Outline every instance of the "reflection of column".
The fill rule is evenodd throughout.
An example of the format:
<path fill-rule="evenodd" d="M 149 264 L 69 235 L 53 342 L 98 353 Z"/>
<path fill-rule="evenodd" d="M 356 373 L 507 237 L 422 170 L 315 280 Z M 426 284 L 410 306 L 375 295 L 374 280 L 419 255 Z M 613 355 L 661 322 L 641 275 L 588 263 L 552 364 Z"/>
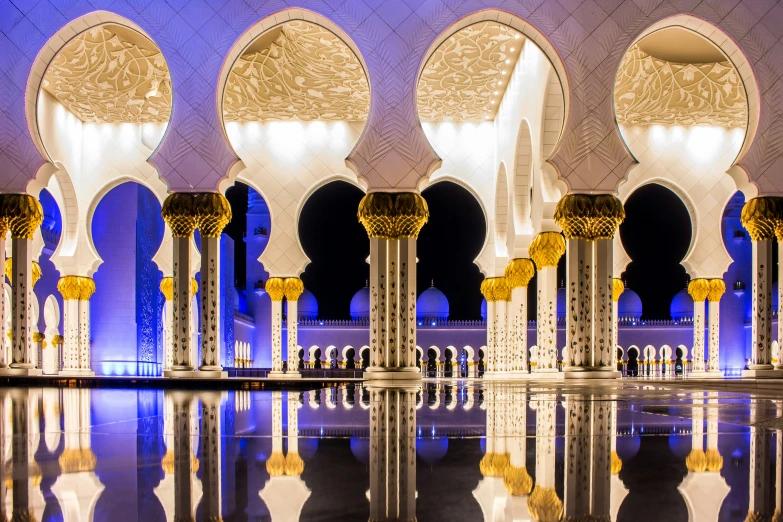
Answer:
<path fill-rule="evenodd" d="M 416 388 L 390 388 L 373 386 L 369 388 L 371 396 L 370 419 L 370 521 L 383 521 L 416 520 L 416 451 L 415 447 L 416 427 Z"/>
<path fill-rule="evenodd" d="M 528 496 L 532 490 L 533 482 L 526 468 L 526 447 L 527 395 L 523 393 L 519 396 L 511 396 L 511 403 L 508 407 L 512 408 L 510 440 L 508 445 L 509 455 L 509 465 L 504 474 L 504 482 L 507 492 L 513 496 Z"/>
<path fill-rule="evenodd" d="M 300 374 L 298 370 L 298 300 L 304 290 L 304 286 L 301 279 L 294 277 L 285 279 L 284 285 L 287 308 L 287 343 L 288 347 L 287 356 L 287 368 L 286 377 L 295 378 L 299 378 Z"/>
<path fill-rule="evenodd" d="M 613 327 L 612 348 L 613 351 L 612 356 L 616 366 L 617 348 L 619 345 L 618 337 L 619 333 L 619 328 L 618 321 L 619 317 L 618 310 L 618 305 L 619 299 L 625 289 L 623 281 L 617 277 L 612 280 L 612 299 L 613 303 L 612 314 Z"/>
<path fill-rule="evenodd" d="M 592 449 L 591 464 L 592 468 L 591 479 L 591 514 L 594 520 L 608 520 L 612 511 L 611 496 L 611 479 L 613 472 L 613 459 L 616 455 L 613 450 L 616 415 L 616 401 L 605 401 L 597 400 L 592 402 Z"/>
<path fill-rule="evenodd" d="M 618 476 L 622 470 L 623 463 L 616 451 L 618 422 L 617 421 L 617 404 L 616 400 L 612 400 L 611 405 L 611 444 L 610 467 L 611 476 L 610 483 L 610 520 L 614 521 L 618 520 L 617 516 L 621 505 L 628 493 L 628 490 Z M 616 399 L 615 395 L 612 399 Z"/>
<path fill-rule="evenodd" d="M 753 377 L 765 375 L 757 373 L 772 370 L 771 359 L 771 299 L 772 277 L 772 242 L 776 239 L 775 230 L 780 220 L 779 198 L 765 197 L 757 197 L 747 201 L 742 209 L 741 222 L 748 231 L 752 241 L 752 305 L 751 362 L 748 370 L 743 371 L 743 376 Z"/>
<path fill-rule="evenodd" d="M 282 300 L 284 296 L 284 279 L 277 277 L 270 277 L 265 284 L 265 290 L 270 297 L 271 301 L 271 312 L 272 316 L 271 321 L 272 349 L 272 365 L 270 377 L 284 377 L 282 370 Z"/>
<path fill-rule="evenodd" d="M 221 471 L 221 444 L 222 440 L 221 413 L 221 397 L 220 392 L 202 392 L 200 396 L 201 402 L 201 442 L 202 480 L 203 494 L 201 503 L 205 520 L 222 520 Z"/>
<path fill-rule="evenodd" d="M 420 379 L 422 375 L 416 366 L 416 242 L 420 229 L 428 221 L 429 213 L 426 202 L 419 194 L 411 192 L 388 193 L 384 192 L 373 192 L 365 196 L 360 203 L 358 211 L 359 222 L 365 227 L 370 240 L 370 365 L 364 372 L 364 379 Z"/>
<path fill-rule="evenodd" d="M 38 397 L 30 391 L 19 389 L 11 390 L 11 466 L 12 476 L 5 479 L 5 486 L 11 485 L 11 521 L 41 520 L 45 503 L 40 488 L 42 477 L 40 468 L 34 457 L 34 453 L 39 443 L 37 419 L 34 414 L 37 410 L 37 403 Z"/>
<path fill-rule="evenodd" d="M 564 511 L 565 518 L 569 520 L 581 520 L 590 516 L 591 487 L 591 444 L 592 406 L 590 401 L 578 400 L 569 397 L 566 402 L 565 468 Z"/>
<path fill-rule="evenodd" d="M 529 282 L 535 274 L 535 267 L 531 259 L 513 259 L 505 268 L 505 278 L 511 289 L 511 301 L 508 306 L 509 327 L 507 342 L 509 357 L 509 370 L 524 374 L 528 374 L 527 305 L 528 297 L 527 293 Z"/>
<path fill-rule="evenodd" d="M 198 193 L 193 200 L 193 206 L 201 239 L 201 291 L 200 295 L 201 325 L 201 356 L 199 369 L 202 373 L 200 377 L 220 377 L 224 376 L 220 362 L 221 345 L 220 326 L 221 319 L 220 302 L 221 295 L 220 286 L 220 237 L 224 228 L 233 218 L 229 201 L 220 193 Z"/>
<path fill-rule="evenodd" d="M 484 375 L 484 379 L 501 378 L 507 368 L 506 338 L 507 320 L 506 316 L 507 304 L 511 297 L 511 291 L 505 277 L 486 278 L 482 284 L 482 290 L 487 300 L 487 322 L 487 353 L 485 357 L 487 362 Z"/>
<path fill-rule="evenodd" d="M 192 313 L 191 282 L 190 270 L 191 264 L 191 254 L 190 245 L 196 225 L 196 219 L 193 206 L 193 195 L 184 193 L 175 193 L 169 195 L 164 202 L 161 212 L 163 218 L 169 226 L 172 232 L 173 254 L 172 272 L 173 276 L 173 343 L 174 349 L 172 367 L 163 375 L 177 377 L 177 372 L 189 372 L 194 369 L 191 363 L 192 341 L 192 328 L 191 317 Z"/>
<path fill-rule="evenodd" d="M 560 520 L 563 514 L 563 505 L 555 490 L 555 468 L 556 414 L 557 400 L 555 395 L 539 395 L 537 404 L 536 415 L 536 484 L 528 499 L 528 509 L 533 518 L 539 522 L 556 522 Z"/>
<path fill-rule="evenodd" d="M 688 292 L 692 298 L 694 305 L 693 328 L 693 342 L 692 361 L 693 367 L 691 375 L 695 377 L 703 377 L 705 372 L 705 344 L 704 340 L 705 322 L 705 302 L 709 293 L 709 283 L 707 279 L 692 279 L 688 286 Z"/>
<path fill-rule="evenodd" d="M 33 374 L 40 375 L 40 370 L 33 369 L 31 347 L 33 328 L 32 320 L 33 310 L 32 301 L 35 297 L 33 293 L 33 236 L 43 220 L 43 213 L 41 205 L 35 197 L 24 194 L 5 194 L 0 197 L 0 216 L 7 224 L 12 236 L 12 296 L 11 311 L 12 341 L 11 368 L 16 369 L 16 374 Z"/>
<path fill-rule="evenodd" d="M 750 455 L 749 511 L 746 520 L 769 520 L 770 514 L 768 508 L 770 504 L 769 455 L 770 438 L 768 429 L 754 426 L 761 418 L 757 410 L 758 406 L 755 400 L 751 400 Z"/>
<path fill-rule="evenodd" d="M 565 251 L 565 242 L 562 235 L 556 232 L 542 232 L 535 237 L 529 249 L 530 256 L 535 263 L 538 271 L 537 288 L 537 344 L 538 348 L 537 357 L 536 373 L 557 373 L 557 263 Z"/>
<path fill-rule="evenodd" d="M 720 300 L 726 289 L 723 279 L 710 279 L 708 296 L 709 306 L 709 356 L 707 364 L 707 373 L 716 377 L 722 377 L 722 373 L 719 366 L 720 360 L 719 345 L 720 347 Z"/>

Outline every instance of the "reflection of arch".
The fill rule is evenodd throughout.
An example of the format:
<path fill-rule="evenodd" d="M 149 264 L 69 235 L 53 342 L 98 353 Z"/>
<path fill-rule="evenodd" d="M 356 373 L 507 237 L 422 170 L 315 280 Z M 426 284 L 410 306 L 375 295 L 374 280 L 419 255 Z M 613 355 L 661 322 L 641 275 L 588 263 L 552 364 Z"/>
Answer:
<path fill-rule="evenodd" d="M 495 233 L 495 248 L 497 257 L 508 257 L 508 232 L 510 223 L 508 214 L 509 210 L 509 190 L 505 164 L 501 163 L 498 172 L 496 180 L 495 207 L 494 223 Z"/>

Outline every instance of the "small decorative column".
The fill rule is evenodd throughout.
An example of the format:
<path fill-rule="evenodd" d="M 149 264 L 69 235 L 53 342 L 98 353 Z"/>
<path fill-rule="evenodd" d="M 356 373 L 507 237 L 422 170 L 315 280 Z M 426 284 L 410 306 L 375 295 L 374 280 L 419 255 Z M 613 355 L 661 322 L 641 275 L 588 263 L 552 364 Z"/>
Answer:
<path fill-rule="evenodd" d="M 287 354 L 287 370 L 285 376 L 288 378 L 300 378 L 301 374 L 298 370 L 298 300 L 304 290 L 303 282 L 297 277 L 285 278 L 284 285 L 284 289 L 287 306 L 286 322 L 287 320 L 287 345 L 288 349 Z"/>
<path fill-rule="evenodd" d="M 5 194 L 0 197 L 0 214 L 10 230 L 12 238 L 12 272 L 13 276 L 12 287 L 12 348 L 10 368 L 1 372 L 17 375 L 40 375 L 41 371 L 32 366 L 32 301 L 35 297 L 33 293 L 33 248 L 32 241 L 34 233 L 41 225 L 43 218 L 42 207 L 35 197 L 24 194 Z"/>
<path fill-rule="evenodd" d="M 214 193 L 200 193 L 195 195 L 193 204 L 201 239 L 201 353 L 199 377 L 227 377 L 227 373 L 222 371 L 220 360 L 221 349 L 220 326 L 221 317 L 220 308 L 220 237 L 224 228 L 233 219 L 230 204 L 222 194 Z"/>
<path fill-rule="evenodd" d="M 724 281 L 718 278 L 709 280 L 709 292 L 707 297 L 709 302 L 709 358 L 707 362 L 707 373 L 709 377 L 721 378 L 723 375 L 719 365 L 720 361 L 720 300 L 726 289 Z"/>
<path fill-rule="evenodd" d="M 743 370 L 742 376 L 759 378 L 770 377 L 783 377 L 783 372 L 773 373 L 773 367 L 771 363 L 771 318 L 772 258 L 772 243 L 776 238 L 775 232 L 783 214 L 782 206 L 778 198 L 770 197 L 757 197 L 747 201 L 742 209 L 741 222 L 748 231 L 752 241 L 752 307 L 751 360 L 748 370 Z"/>
<path fill-rule="evenodd" d="M 618 278 L 612 278 L 612 297 L 613 305 L 612 310 L 613 332 L 612 344 L 615 354 L 619 345 L 618 337 L 619 335 L 619 328 L 618 305 L 619 299 L 625 289 L 623 281 Z"/>
<path fill-rule="evenodd" d="M 691 374 L 694 378 L 704 377 L 705 371 L 705 344 L 704 340 L 705 324 L 705 301 L 709 293 L 709 283 L 707 279 L 692 279 L 688 286 L 688 292 L 693 299 L 694 305 L 693 330 L 693 345 L 692 356 L 693 368 Z"/>
<path fill-rule="evenodd" d="M 484 375 L 484 379 L 493 379 L 504 378 L 506 367 L 506 328 L 507 324 L 506 313 L 507 303 L 511 297 L 510 288 L 506 281 L 505 277 L 486 278 L 482 285 L 482 292 L 487 300 L 487 322 L 487 353 L 485 354 L 486 364 Z"/>
<path fill-rule="evenodd" d="M 164 202 L 161 212 L 163 218 L 171 229 L 173 238 L 173 262 L 172 266 L 173 292 L 172 306 L 174 311 L 173 316 L 173 363 L 170 369 L 163 372 L 165 377 L 189 377 L 194 368 L 191 362 L 192 342 L 192 299 L 190 290 L 191 284 L 190 268 L 191 264 L 191 253 L 190 246 L 197 223 L 192 194 L 186 193 L 175 193 L 169 195 Z"/>
<path fill-rule="evenodd" d="M 505 275 L 506 281 L 511 289 L 511 301 L 508 306 L 508 321 L 509 327 L 507 343 L 509 357 L 508 364 L 508 370 L 518 377 L 528 374 L 527 306 L 528 296 L 528 286 L 530 281 L 535 274 L 535 267 L 531 259 L 521 258 L 512 260 L 505 269 Z"/>
<path fill-rule="evenodd" d="M 63 298 L 64 308 L 63 322 L 64 326 L 63 361 L 63 366 L 60 374 L 66 376 L 75 376 L 94 375 L 90 367 L 90 322 L 89 299 L 95 291 L 94 281 L 90 278 L 78 276 L 65 276 L 60 278 L 57 287 Z"/>
<path fill-rule="evenodd" d="M 365 228 L 370 239 L 370 365 L 363 374 L 366 380 L 406 379 L 417 380 L 423 376 L 416 366 L 416 241 L 420 230 L 430 217 L 426 202 L 419 194 L 411 192 L 388 193 L 384 192 L 374 192 L 366 195 L 360 203 L 357 216 L 359 221 Z"/>
<path fill-rule="evenodd" d="M 78 303 L 79 317 L 79 346 L 78 369 L 81 375 L 95 375 L 91 368 L 90 360 L 91 342 L 90 313 L 90 299 L 96 289 L 94 280 L 83 276 L 79 281 L 80 294 Z"/>
<path fill-rule="evenodd" d="M 560 258 L 565 252 L 565 242 L 562 235 L 557 232 L 542 232 L 535 237 L 529 249 L 530 256 L 536 265 L 538 271 L 537 290 L 537 364 L 534 372 L 540 377 L 549 374 L 556 378 L 558 373 L 557 362 L 558 349 L 557 344 L 557 265 Z"/>
<path fill-rule="evenodd" d="M 55 373 L 57 373 L 63 369 L 63 351 L 64 337 L 61 335 L 55 335 L 52 340 L 53 348 L 57 351 L 56 360 L 56 364 Z"/>
<path fill-rule="evenodd" d="M 285 374 L 282 370 L 282 300 L 285 294 L 285 286 L 283 278 L 275 277 L 270 277 L 265 284 L 265 290 L 270 297 L 272 318 L 271 323 L 272 345 L 272 368 L 268 377 L 277 378 L 285 378 Z"/>

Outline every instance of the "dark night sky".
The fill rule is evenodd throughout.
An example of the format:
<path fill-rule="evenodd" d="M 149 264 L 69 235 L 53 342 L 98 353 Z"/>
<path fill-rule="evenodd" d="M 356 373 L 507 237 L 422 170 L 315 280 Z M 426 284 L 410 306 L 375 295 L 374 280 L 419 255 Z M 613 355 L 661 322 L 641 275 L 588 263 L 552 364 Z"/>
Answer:
<path fill-rule="evenodd" d="M 299 228 L 301 243 L 311 261 L 302 277 L 306 287 L 314 293 L 319 303 L 319 316 L 328 319 L 348 319 L 351 296 L 368 280 L 369 268 L 365 260 L 369 254 L 369 241 L 355 214 L 364 192 L 347 183 L 338 181 L 326 185 L 312 195 L 303 208 Z M 483 213 L 478 203 L 468 191 L 454 183 L 440 182 L 422 192 L 430 208 L 430 221 L 421 231 L 418 243 L 418 267 L 417 282 L 419 293 L 429 288 L 431 281 L 449 298 L 451 319 L 478 319 L 481 300 L 479 289 L 483 276 L 473 261 L 482 247 L 486 231 Z M 643 302 L 645 319 L 668 318 L 671 298 L 687 284 L 687 275 L 680 263 L 687 251 L 691 236 L 690 220 L 685 206 L 675 194 L 662 186 L 652 184 L 639 188 L 625 203 L 627 218 L 620 228 L 622 241 L 632 261 L 623 276 L 627 285 L 639 294 Z M 236 280 L 243 283 L 246 263 L 243 237 L 247 204 L 247 186 L 238 183 L 226 193 L 235 217 L 224 231 L 236 241 Z M 564 259 L 560 259 L 559 279 L 565 279 Z M 529 296 L 535 297 L 536 278 L 530 284 Z M 535 307 L 530 307 L 530 318 L 535 318 Z"/>

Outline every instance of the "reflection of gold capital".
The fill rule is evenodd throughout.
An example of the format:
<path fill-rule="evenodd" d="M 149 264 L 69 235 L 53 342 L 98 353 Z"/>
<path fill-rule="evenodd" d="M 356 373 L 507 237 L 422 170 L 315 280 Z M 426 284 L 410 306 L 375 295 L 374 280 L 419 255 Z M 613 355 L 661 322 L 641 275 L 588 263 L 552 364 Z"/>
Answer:
<path fill-rule="evenodd" d="M 284 296 L 285 288 L 284 279 L 277 277 L 270 277 L 267 281 L 265 285 L 265 290 L 270 297 L 272 301 L 282 301 Z"/>
<path fill-rule="evenodd" d="M 530 256 L 535 263 L 538 270 L 547 267 L 556 267 L 559 260 L 565 252 L 565 242 L 562 235 L 556 232 L 542 232 L 534 238 L 529 248 Z"/>
<path fill-rule="evenodd" d="M 22 238 L 31 240 L 35 232 L 40 226 L 43 220 L 43 211 L 40 203 L 35 197 L 25 194 L 2 194 L 0 197 L 0 215 L 14 238 Z"/>
<path fill-rule="evenodd" d="M 514 259 L 506 266 L 504 275 L 510 288 L 513 289 L 519 287 L 527 287 L 535 272 L 535 267 L 533 263 L 530 259 L 522 258 Z"/>
<path fill-rule="evenodd" d="M 707 469 L 707 465 L 706 456 L 704 451 L 699 449 L 692 449 L 686 459 L 686 466 L 689 471 L 694 472 L 703 472 Z"/>
<path fill-rule="evenodd" d="M 288 476 L 299 476 L 303 473 L 304 469 L 304 462 L 299 454 L 294 452 L 289 452 L 285 460 L 285 474 Z"/>
<path fill-rule="evenodd" d="M 98 459 L 88 447 L 87 449 L 65 449 L 59 459 L 59 464 L 63 473 L 70 473 L 90 471 L 94 470 Z"/>
<path fill-rule="evenodd" d="M 706 451 L 705 457 L 706 459 L 706 470 L 712 472 L 718 472 L 722 470 L 723 464 L 723 459 L 716 448 L 711 448 Z"/>
<path fill-rule="evenodd" d="M 525 467 L 520 467 L 510 466 L 505 470 L 504 477 L 504 484 L 508 493 L 514 496 L 523 496 L 527 495 L 532 491 L 533 485 L 533 481 Z"/>
<path fill-rule="evenodd" d="M 725 283 L 722 279 L 714 278 L 709 280 L 709 290 L 707 298 L 710 302 L 720 302 L 721 297 L 725 293 L 726 287 Z"/>
<path fill-rule="evenodd" d="M 270 476 L 273 477 L 281 476 L 285 474 L 286 467 L 286 463 L 284 455 L 280 452 L 273 452 L 270 456 L 266 463 L 266 469 Z"/>
<path fill-rule="evenodd" d="M 528 509 L 533 518 L 539 522 L 556 522 L 560 521 L 563 511 L 563 505 L 554 488 L 539 486 L 537 484 L 528 498 Z"/>
<path fill-rule="evenodd" d="M 304 290 L 304 286 L 302 280 L 296 277 L 292 277 L 284 279 L 284 292 L 285 296 L 288 301 L 298 301 L 299 297 L 300 297 Z"/>
<path fill-rule="evenodd" d="M 622 469 L 623 462 L 615 451 L 611 451 L 611 462 L 610 466 L 612 475 L 617 475 Z"/>
<path fill-rule="evenodd" d="M 197 294 L 199 287 L 197 280 L 195 278 L 191 278 L 191 297 L 195 296 Z"/>
<path fill-rule="evenodd" d="M 55 335 L 52 339 L 52 344 L 55 346 L 62 345 L 64 341 L 64 339 L 62 335 Z"/>
<path fill-rule="evenodd" d="M 708 279 L 694 279 L 689 282 L 688 287 L 688 291 L 689 295 L 693 298 L 694 302 L 702 302 L 706 299 L 710 291 Z"/>
<path fill-rule="evenodd" d="M 613 278 L 612 282 L 613 300 L 615 302 L 617 302 L 622 294 L 625 290 L 625 286 L 622 280 L 618 278 Z"/>
<path fill-rule="evenodd" d="M 202 237 L 213 238 L 218 238 L 227 224 L 232 220 L 232 213 L 230 205 L 228 201 L 222 194 L 214 193 L 200 193 L 195 195 L 193 202 L 193 214 L 195 215 L 196 225 L 199 230 Z"/>

